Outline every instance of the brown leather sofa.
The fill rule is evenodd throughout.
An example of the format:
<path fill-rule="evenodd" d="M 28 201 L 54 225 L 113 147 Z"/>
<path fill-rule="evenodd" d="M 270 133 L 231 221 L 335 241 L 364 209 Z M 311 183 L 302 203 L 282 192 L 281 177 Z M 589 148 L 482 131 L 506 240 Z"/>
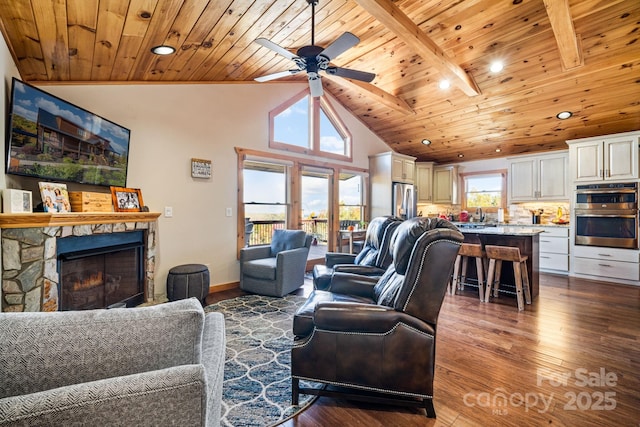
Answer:
<path fill-rule="evenodd" d="M 345 273 L 334 273 L 330 285 L 330 291 L 314 290 L 294 317 L 293 331 L 295 338 L 291 353 L 292 391 L 293 404 L 297 404 L 299 393 L 342 396 L 346 393 L 351 398 L 378 402 L 415 405 L 426 408 L 427 416 L 435 419 L 435 411 L 432 403 L 437 321 L 458 250 L 464 238 L 454 225 L 443 219 L 418 217 L 404 221 L 397 227 L 391 242 L 393 262 L 377 281 L 370 277 Z M 300 380 L 324 383 L 327 387 L 319 389 L 300 386 Z"/>
<path fill-rule="evenodd" d="M 396 217 L 388 216 L 383 216 L 372 219 L 367 228 L 364 245 L 358 255 L 338 252 L 329 252 L 325 254 L 325 264 L 315 265 L 313 269 L 313 277 L 314 289 L 327 290 L 330 283 L 332 274 L 337 271 L 378 277 L 382 275 L 391 262 L 391 255 L 389 249 L 391 238 L 395 229 L 402 220 Z"/>

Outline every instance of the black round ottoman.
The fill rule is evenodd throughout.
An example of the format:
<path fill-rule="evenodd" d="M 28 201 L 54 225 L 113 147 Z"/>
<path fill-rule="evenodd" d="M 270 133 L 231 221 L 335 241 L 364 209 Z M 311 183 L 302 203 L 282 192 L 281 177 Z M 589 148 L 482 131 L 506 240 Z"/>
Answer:
<path fill-rule="evenodd" d="M 169 270 L 167 281 L 167 296 L 170 301 L 195 297 L 204 305 L 205 299 L 209 293 L 210 277 L 209 270 L 205 265 L 199 264 L 186 264 L 174 267 Z"/>

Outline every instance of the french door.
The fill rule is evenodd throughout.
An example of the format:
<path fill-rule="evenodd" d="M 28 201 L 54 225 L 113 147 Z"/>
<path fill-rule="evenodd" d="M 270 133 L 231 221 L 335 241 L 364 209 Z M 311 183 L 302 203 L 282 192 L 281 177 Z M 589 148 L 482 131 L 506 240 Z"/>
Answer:
<path fill-rule="evenodd" d="M 332 225 L 332 221 L 334 210 L 332 193 L 333 183 L 333 170 L 318 167 L 302 166 L 300 170 L 300 186 L 301 190 L 300 207 L 300 224 L 301 228 L 313 236 L 313 241 L 308 260 L 323 259 L 334 232 Z"/>

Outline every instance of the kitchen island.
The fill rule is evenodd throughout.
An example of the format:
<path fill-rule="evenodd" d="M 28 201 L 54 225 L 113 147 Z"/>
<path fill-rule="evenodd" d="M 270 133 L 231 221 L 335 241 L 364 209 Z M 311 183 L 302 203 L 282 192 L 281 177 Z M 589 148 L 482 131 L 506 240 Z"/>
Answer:
<path fill-rule="evenodd" d="M 464 236 L 464 242 L 484 245 L 492 245 L 518 247 L 522 255 L 528 256 L 527 267 L 532 301 L 539 295 L 539 236 L 544 230 L 540 228 L 529 227 L 489 226 L 471 223 L 458 224 L 457 226 Z M 515 297 L 515 283 L 512 262 L 503 262 L 500 279 L 500 295 Z M 477 282 L 477 278 L 474 263 L 469 263 L 467 271 L 467 277 Z"/>

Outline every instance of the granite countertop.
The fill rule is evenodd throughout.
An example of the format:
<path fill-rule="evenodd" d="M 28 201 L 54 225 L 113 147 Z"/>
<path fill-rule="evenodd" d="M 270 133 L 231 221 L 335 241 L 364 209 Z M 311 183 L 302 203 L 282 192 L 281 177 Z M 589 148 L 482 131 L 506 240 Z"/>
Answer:
<path fill-rule="evenodd" d="M 541 225 L 511 225 L 502 223 L 498 224 L 467 223 L 454 222 L 453 224 L 456 225 L 463 234 L 473 234 L 501 235 L 524 236 L 533 236 L 544 232 L 545 227 Z"/>
<path fill-rule="evenodd" d="M 493 227 L 489 227 L 479 228 L 459 228 L 460 232 L 464 234 L 477 234 L 500 235 L 525 236 L 533 236 L 544 232 L 544 228 L 535 228 L 532 226 L 528 227 L 516 226 L 501 226 Z"/>
<path fill-rule="evenodd" d="M 528 224 L 506 223 L 489 223 L 467 222 L 453 222 L 451 223 L 461 228 L 466 226 L 470 228 L 473 228 L 480 225 L 480 228 L 511 227 L 539 228 L 545 228 L 549 227 L 554 228 L 569 228 L 571 223 L 557 224 L 552 223 L 536 224 Z"/>

